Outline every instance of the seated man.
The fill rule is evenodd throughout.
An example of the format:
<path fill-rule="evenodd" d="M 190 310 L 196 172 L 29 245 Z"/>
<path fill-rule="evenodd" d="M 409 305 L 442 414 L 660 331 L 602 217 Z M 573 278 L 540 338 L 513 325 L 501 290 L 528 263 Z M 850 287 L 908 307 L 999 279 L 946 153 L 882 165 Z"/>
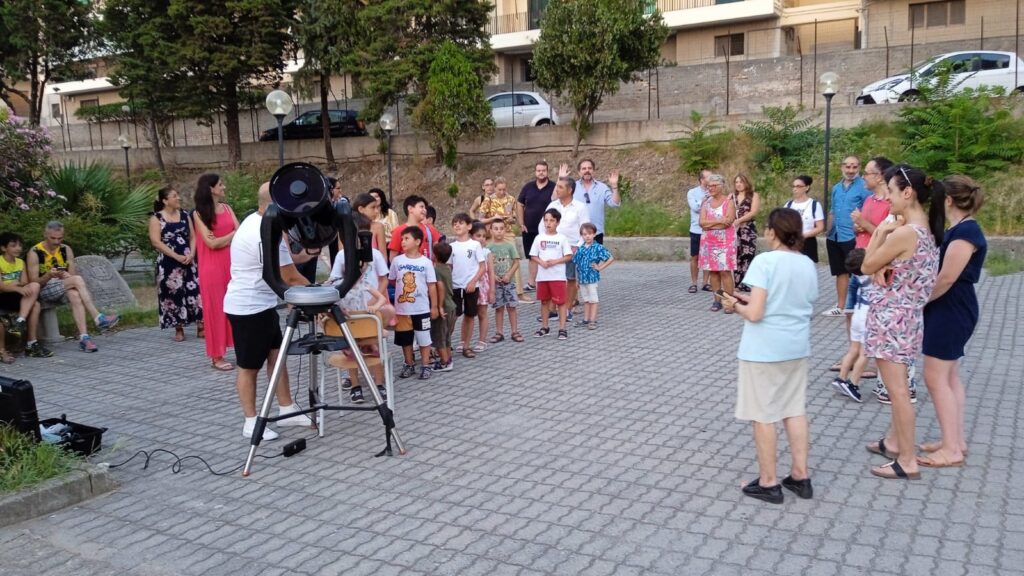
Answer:
<path fill-rule="evenodd" d="M 3 313 L 4 329 L 15 337 L 19 337 L 27 332 L 25 351 L 28 357 L 49 357 L 53 354 L 38 342 L 37 333 L 40 308 L 37 300 L 40 286 L 36 283 L 27 281 L 24 262 L 20 257 L 22 249 L 22 239 L 17 234 L 5 232 L 0 235 L 0 313 Z M 6 350 L 4 346 L 3 330 L 0 330 L 0 360 L 4 363 L 13 363 L 14 359 Z"/>
<path fill-rule="evenodd" d="M 44 240 L 31 248 L 27 256 L 26 262 L 29 280 L 40 285 L 39 301 L 49 303 L 67 303 L 71 309 L 78 335 L 80 349 L 84 352 L 97 352 L 97 347 L 87 332 L 86 311 L 94 320 L 97 330 L 101 332 L 115 326 L 120 319 L 116 314 L 106 315 L 98 311 L 86 286 L 85 279 L 76 274 L 74 255 L 71 247 L 62 243 L 64 236 L 64 225 L 58 221 L 52 221 L 47 224 L 44 234 Z"/>

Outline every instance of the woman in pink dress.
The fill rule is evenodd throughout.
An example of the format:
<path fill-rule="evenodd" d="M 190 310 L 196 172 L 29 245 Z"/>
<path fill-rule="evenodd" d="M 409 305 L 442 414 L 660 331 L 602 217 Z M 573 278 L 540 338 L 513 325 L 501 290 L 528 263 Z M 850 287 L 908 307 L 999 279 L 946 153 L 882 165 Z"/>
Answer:
<path fill-rule="evenodd" d="M 699 268 L 708 272 L 714 297 L 714 301 L 710 309 L 715 312 L 722 309 L 721 298 L 716 294 L 719 289 L 731 294 L 734 290 L 733 271 L 736 267 L 737 248 L 736 243 L 736 229 L 732 226 L 736 216 L 736 204 L 725 188 L 724 178 L 716 173 L 707 178 L 709 195 L 702 205 L 700 212 L 700 224 L 703 229 L 699 249 Z M 731 309 L 725 312 L 731 314 Z"/>
<path fill-rule="evenodd" d="M 230 244 L 239 224 L 231 208 L 223 201 L 226 188 L 224 181 L 216 174 L 204 174 L 199 179 L 194 197 L 195 207 L 193 214 L 194 227 L 199 240 L 197 247 L 200 293 L 204 314 L 206 351 L 213 368 L 222 371 L 230 371 L 235 367 L 224 359 L 226 349 L 233 346 L 232 332 L 223 308 L 224 298 L 230 278 Z"/>

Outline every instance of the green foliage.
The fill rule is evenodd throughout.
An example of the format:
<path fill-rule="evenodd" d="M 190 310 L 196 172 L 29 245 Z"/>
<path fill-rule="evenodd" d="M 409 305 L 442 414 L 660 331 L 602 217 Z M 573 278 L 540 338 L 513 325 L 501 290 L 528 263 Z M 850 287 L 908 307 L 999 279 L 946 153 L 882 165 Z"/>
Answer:
<path fill-rule="evenodd" d="M 12 106 L 11 97 L 16 96 L 30 105 L 30 123 L 38 125 L 42 108 L 44 87 L 53 78 L 72 78 L 79 68 L 79 61 L 91 54 L 92 2 L 81 0 L 4 0 L 0 5 L 0 98 Z M 19 81 L 29 81 L 29 91 L 14 88 Z"/>
<path fill-rule="evenodd" d="M 132 121 L 132 115 L 130 111 L 126 113 L 123 108 L 128 102 L 118 102 L 116 103 L 79 107 L 75 112 L 75 117 L 90 122 L 109 122 Z"/>
<path fill-rule="evenodd" d="M 1020 162 L 1024 155 L 1024 122 L 1014 114 L 1020 102 L 1020 97 L 1001 97 L 1001 90 L 988 89 L 956 91 L 948 69 L 938 73 L 934 83 L 920 83 L 920 102 L 900 109 L 899 127 L 906 153 L 903 159 L 930 174 L 941 175 L 955 173 L 981 177 Z"/>
<path fill-rule="evenodd" d="M 803 151 L 810 149 L 818 149 L 821 145 L 821 131 L 815 128 L 816 116 L 798 118 L 803 109 L 788 104 L 784 107 L 763 106 L 762 111 L 766 119 L 744 122 L 741 128 L 759 147 L 753 158 L 758 167 L 768 169 L 776 173 L 791 171 L 797 164 L 797 160 Z"/>
<path fill-rule="evenodd" d="M 592 127 L 593 115 L 605 97 L 618 91 L 620 83 L 634 81 L 638 72 L 658 65 L 661 45 L 669 33 L 658 10 L 646 15 L 647 0 L 596 0 L 585 2 L 570 0 L 550 0 L 540 24 L 540 35 L 534 47 L 534 67 L 538 86 L 567 101 L 574 111 L 572 123 L 577 135 L 575 151 Z"/>
<path fill-rule="evenodd" d="M 606 233 L 610 236 L 644 237 L 651 236 L 687 236 L 689 220 L 653 202 L 634 199 L 634 185 L 632 180 L 626 176 L 620 176 L 618 185 L 622 203 L 620 207 L 606 212 Z"/>
<path fill-rule="evenodd" d="M 250 214 L 256 212 L 258 205 L 257 195 L 259 187 L 264 180 L 255 175 L 238 171 L 229 171 L 222 174 L 226 186 L 225 200 L 230 205 L 240 221 Z"/>
<path fill-rule="evenodd" d="M 985 262 L 985 267 L 992 276 L 999 276 L 1024 272 L 1024 259 L 1018 255 L 1013 253 L 999 250 L 988 252 Z"/>
<path fill-rule="evenodd" d="M 4 117 L 0 119 L 0 211 L 21 211 L 56 204 L 58 200 L 42 179 L 50 159 L 51 143 L 49 136 L 44 130 L 29 125 L 21 119 Z"/>
<path fill-rule="evenodd" d="M 460 190 L 458 185 L 452 182 L 447 188 L 447 194 L 452 198 L 456 198 Z"/>
<path fill-rule="evenodd" d="M 397 104 L 400 98 L 413 110 L 426 95 L 430 67 L 442 44 L 449 40 L 462 49 L 474 72 L 486 81 L 496 70 L 486 27 L 493 7 L 489 2 L 477 0 L 369 0 L 359 14 L 359 25 L 364 31 L 355 72 L 362 82 L 369 100 L 362 112 L 364 120 L 375 121 L 387 107 Z"/>
<path fill-rule="evenodd" d="M 689 124 L 684 130 L 688 136 L 673 142 L 680 155 L 682 169 L 686 174 L 696 175 L 704 168 L 719 166 L 729 150 L 729 145 L 736 135 L 731 131 L 723 131 L 720 125 L 713 119 L 706 118 L 694 109 L 690 114 Z"/>
<path fill-rule="evenodd" d="M 61 476 L 70 471 L 73 463 L 77 460 L 75 456 L 56 445 L 35 442 L 34 438 L 21 433 L 6 425 L 0 425 L 0 494 L 12 492 L 35 485 L 49 479 Z"/>
<path fill-rule="evenodd" d="M 484 80 L 479 70 L 475 70 L 472 62 L 464 50 L 451 41 L 445 41 L 437 51 L 429 71 L 426 94 L 413 112 L 413 125 L 428 132 L 433 147 L 442 151 L 445 165 L 451 172 L 457 170 L 457 146 L 462 137 L 482 137 L 492 135 L 494 126 L 490 107 L 485 99 Z"/>

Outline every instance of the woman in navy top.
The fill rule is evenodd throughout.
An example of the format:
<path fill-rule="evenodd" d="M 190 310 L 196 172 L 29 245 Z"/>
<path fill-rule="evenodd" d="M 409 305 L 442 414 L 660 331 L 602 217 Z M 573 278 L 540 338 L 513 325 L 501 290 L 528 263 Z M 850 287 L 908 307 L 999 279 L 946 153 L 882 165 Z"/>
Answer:
<path fill-rule="evenodd" d="M 924 311 L 924 377 L 935 407 L 942 435 L 942 441 L 922 444 L 919 465 L 930 467 L 962 466 L 967 452 L 964 424 L 965 393 L 959 374 L 959 360 L 964 354 L 965 346 L 973 333 L 979 317 L 979 308 L 974 286 L 978 282 L 987 251 L 987 242 L 974 216 L 983 204 L 983 195 L 976 181 L 964 176 L 951 176 L 946 179 L 945 216 L 952 225 L 945 233 L 940 253 L 941 268 L 929 302 Z"/>

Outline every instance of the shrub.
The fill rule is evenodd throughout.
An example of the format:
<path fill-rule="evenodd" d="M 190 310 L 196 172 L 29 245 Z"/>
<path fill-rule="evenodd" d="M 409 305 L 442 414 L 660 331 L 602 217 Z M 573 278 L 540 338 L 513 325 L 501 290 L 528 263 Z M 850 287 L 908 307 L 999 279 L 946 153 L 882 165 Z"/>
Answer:
<path fill-rule="evenodd" d="M 818 149 L 822 142 L 822 131 L 815 126 L 817 116 L 809 116 L 802 119 L 798 118 L 803 108 L 787 105 L 783 107 L 761 107 L 766 120 L 748 121 L 741 125 L 741 130 L 749 136 L 760 148 L 755 154 L 753 159 L 758 166 L 779 173 L 791 170 L 799 163 L 799 158 L 809 149 Z"/>
<path fill-rule="evenodd" d="M 4 106 L 0 106 L 0 152 L 0 210 L 26 210 L 56 204 L 58 200 L 55 193 L 47 187 L 43 179 L 50 158 L 51 142 L 48 134 L 45 129 L 31 126 L 20 118 L 9 116 Z"/>
<path fill-rule="evenodd" d="M 230 171 L 222 174 L 226 187 L 225 200 L 230 205 L 240 221 L 250 214 L 256 212 L 258 207 L 258 200 L 257 196 L 259 187 L 264 180 L 256 175 L 238 171 Z M 195 191 L 190 191 L 190 195 Z"/>
<path fill-rule="evenodd" d="M 736 135 L 731 131 L 722 131 L 721 126 L 712 119 L 706 119 L 696 110 L 690 112 L 689 124 L 684 130 L 687 134 L 686 138 L 677 140 L 673 143 L 680 154 L 681 166 L 685 173 L 696 176 L 701 169 L 719 166 L 729 150 L 729 145 Z"/>

